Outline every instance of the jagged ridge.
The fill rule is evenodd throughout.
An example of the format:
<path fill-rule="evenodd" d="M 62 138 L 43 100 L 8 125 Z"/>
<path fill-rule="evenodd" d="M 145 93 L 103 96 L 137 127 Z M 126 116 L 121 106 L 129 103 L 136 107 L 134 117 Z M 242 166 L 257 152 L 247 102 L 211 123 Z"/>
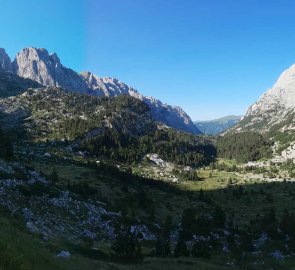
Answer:
<path fill-rule="evenodd" d="M 50 55 L 46 49 L 26 48 L 19 52 L 13 62 L 12 62 L 3 48 L 0 52 L 0 64 L 2 69 L 16 74 L 22 77 L 31 79 L 45 86 L 61 87 L 66 90 L 82 93 L 86 93 L 97 96 L 115 96 L 123 94 L 130 95 L 145 102 L 151 108 L 152 114 L 154 119 L 174 128 L 188 132 L 199 134 L 202 132 L 195 126 L 188 115 L 179 107 L 175 107 L 165 104 L 158 100 L 151 97 L 144 96 L 134 89 L 114 78 L 100 78 L 89 72 L 85 72 L 80 74 L 62 65 L 60 60 L 55 53 L 51 54 Z"/>
<path fill-rule="evenodd" d="M 277 127 L 278 131 L 291 130 L 295 127 L 288 119 L 294 112 L 295 106 L 295 64 L 290 67 L 282 73 L 277 81 L 272 88 L 268 89 L 256 102 L 249 107 L 245 116 L 239 124 L 234 127 L 233 131 L 243 131 L 248 130 L 257 131 L 263 133 L 269 132 L 275 127 Z M 289 123 L 284 124 L 287 119 Z"/>

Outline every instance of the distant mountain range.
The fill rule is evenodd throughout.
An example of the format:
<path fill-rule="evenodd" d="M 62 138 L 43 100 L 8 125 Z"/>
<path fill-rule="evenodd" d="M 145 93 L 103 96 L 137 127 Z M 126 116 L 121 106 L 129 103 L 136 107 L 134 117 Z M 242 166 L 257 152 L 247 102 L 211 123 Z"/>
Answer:
<path fill-rule="evenodd" d="M 205 134 L 212 135 L 216 135 L 221 133 L 232 127 L 236 124 L 241 120 L 242 116 L 238 116 L 230 115 L 231 116 L 226 116 L 218 119 L 206 121 L 195 121 L 194 123 L 200 131 L 204 133 Z"/>
<path fill-rule="evenodd" d="M 110 97 L 125 94 L 136 98 L 147 104 L 150 108 L 154 120 L 161 122 L 171 127 L 184 131 L 196 134 L 202 133 L 193 123 L 189 116 L 179 107 L 165 104 L 158 100 L 152 97 L 143 96 L 138 91 L 115 78 L 108 77 L 104 78 L 99 77 L 90 72 L 78 73 L 71 69 L 63 66 L 59 58 L 56 53 L 51 54 L 45 49 L 29 48 L 25 48 L 18 53 L 12 62 L 4 49 L 0 49 L 0 71 L 13 73 L 23 78 L 30 79 L 44 86 L 60 87 L 66 90 L 79 93 L 89 94 L 95 96 L 105 96 Z"/>

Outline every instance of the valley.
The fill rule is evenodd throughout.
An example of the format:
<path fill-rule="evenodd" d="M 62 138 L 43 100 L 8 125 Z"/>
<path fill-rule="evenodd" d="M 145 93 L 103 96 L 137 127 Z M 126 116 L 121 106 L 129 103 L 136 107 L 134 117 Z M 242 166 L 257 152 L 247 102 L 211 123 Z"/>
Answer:
<path fill-rule="evenodd" d="M 288 117 L 277 119 L 259 110 L 268 107 L 253 105 L 243 119 L 216 136 L 201 134 L 186 114 L 180 109 L 143 96 L 117 79 L 100 78 L 90 73 L 79 74 L 63 66 L 56 54 L 50 54 L 44 49 L 27 48 L 21 51 L 13 62 L 3 56 L 0 77 L 0 222 L 0 270 L 59 269 L 263 269 L 294 270 L 295 234 L 295 208 L 291 203 L 295 195 L 295 180 L 293 119 L 292 108 L 284 111 Z M 54 66 L 59 75 L 54 77 L 52 73 Z M 280 110 L 283 106 L 276 104 L 276 110 Z"/>
<path fill-rule="evenodd" d="M 195 121 L 194 123 L 202 132 L 203 133 L 209 135 L 217 135 L 222 133 L 230 128 L 234 126 L 241 120 L 242 116 L 238 116 L 230 115 L 231 116 L 226 116 L 221 118 L 207 121 Z"/>

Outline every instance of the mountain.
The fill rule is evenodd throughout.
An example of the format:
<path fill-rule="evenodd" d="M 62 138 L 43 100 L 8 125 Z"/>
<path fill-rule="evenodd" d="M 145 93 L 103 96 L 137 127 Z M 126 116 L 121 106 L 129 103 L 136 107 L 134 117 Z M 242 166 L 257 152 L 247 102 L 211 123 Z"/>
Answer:
<path fill-rule="evenodd" d="M 45 86 L 50 86 L 61 87 L 67 90 L 75 92 L 86 93 L 88 89 L 86 84 L 82 77 L 74 71 L 68 68 L 64 67 L 61 63 L 59 58 L 55 53 L 49 54 L 47 50 L 44 49 L 26 48 L 17 54 L 15 59 L 12 64 L 14 73 L 22 77 L 31 79 Z"/>
<path fill-rule="evenodd" d="M 91 94 L 97 96 L 104 96 L 111 97 L 120 95 L 124 94 L 129 95 L 144 102 L 150 107 L 153 118 L 157 121 L 164 123 L 169 126 L 180 130 L 190 132 L 195 134 L 199 134 L 202 132 L 194 126 L 192 121 L 188 115 L 178 106 L 173 106 L 162 103 L 161 101 L 151 97 L 144 96 L 136 90 L 115 78 L 101 78 L 89 72 L 84 72 L 80 74 L 86 81 Z"/>
<path fill-rule="evenodd" d="M 245 116 L 233 129 L 233 131 L 244 131 L 248 130 L 253 131 L 257 131 L 261 133 L 293 131 L 295 125 L 293 119 L 295 104 L 295 65 L 293 65 L 283 72 L 279 77 L 275 84 L 262 95 L 254 104 L 249 107 Z"/>
<path fill-rule="evenodd" d="M 280 75 L 275 84 L 269 89 L 253 104 L 249 107 L 245 116 L 240 122 L 231 129 L 226 132 L 229 134 L 241 134 L 246 132 L 259 133 L 270 142 L 272 143 L 272 156 L 271 163 L 283 163 L 289 160 L 295 160 L 295 78 L 295 65 L 292 65 Z"/>
<path fill-rule="evenodd" d="M 232 127 L 236 124 L 241 120 L 242 116 L 238 116 L 230 115 L 231 116 L 226 116 L 218 119 L 207 121 L 195 121 L 194 123 L 200 131 L 201 131 L 205 134 L 212 135 L 216 135 L 221 133 Z"/>
<path fill-rule="evenodd" d="M 151 109 L 152 115 L 154 119 L 174 128 L 184 131 L 196 134 L 201 134 L 200 130 L 194 125 L 190 118 L 180 107 L 176 107 L 165 104 L 158 100 L 151 97 L 144 96 L 136 90 L 114 78 L 100 78 L 90 72 L 84 72 L 79 74 L 71 69 L 63 66 L 59 58 L 55 53 L 51 54 L 45 49 L 29 48 L 25 48 L 17 54 L 13 62 L 9 58 L 4 49 L 1 49 L 0 54 L 0 62 L 3 70 L 11 72 L 11 71 L 21 77 L 30 79 L 46 86 L 60 87 L 73 92 L 85 93 L 96 96 L 105 96 L 110 97 L 124 94 L 132 96 L 141 100 L 147 104 Z"/>

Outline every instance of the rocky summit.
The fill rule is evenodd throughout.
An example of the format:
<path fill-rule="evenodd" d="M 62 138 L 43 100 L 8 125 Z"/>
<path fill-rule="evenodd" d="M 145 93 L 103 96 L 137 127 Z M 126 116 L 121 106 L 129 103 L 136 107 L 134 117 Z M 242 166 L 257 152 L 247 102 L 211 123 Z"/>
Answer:
<path fill-rule="evenodd" d="M 293 128 L 292 119 L 288 119 L 293 115 L 295 107 L 295 65 L 293 65 L 283 72 L 279 77 L 275 84 L 269 89 L 253 104 L 249 107 L 245 116 L 241 122 L 234 127 L 234 131 L 238 131 L 253 130 L 263 133 L 270 131 L 271 128 L 276 127 L 279 131 L 279 129 L 284 130 Z"/>
<path fill-rule="evenodd" d="M 15 59 L 13 62 L 13 72 L 22 77 L 28 78 L 37 82 L 45 86 L 54 86 L 63 88 L 71 91 L 85 93 L 87 92 L 87 86 L 85 82 L 81 76 L 74 71 L 68 68 L 64 67 L 61 63 L 59 58 L 55 53 L 49 54 L 47 50 L 43 49 L 27 48 L 17 54 Z"/>
<path fill-rule="evenodd" d="M 138 91 L 115 78 L 107 77 L 101 78 L 90 72 L 84 72 L 80 74 L 71 69 L 64 66 L 61 62 L 58 56 L 54 53 L 50 54 L 46 49 L 32 48 L 25 48 L 18 53 L 12 62 L 4 49 L 0 49 L 0 70 L 14 73 L 21 77 L 33 80 L 44 86 L 50 86 L 59 87 L 73 92 L 84 93 L 100 97 L 104 96 L 109 97 L 117 96 L 123 94 L 132 96 L 146 103 L 150 108 L 154 119 L 165 124 L 170 127 L 196 134 L 202 133 L 193 123 L 189 116 L 179 107 L 176 107 L 165 104 L 155 98 L 143 96 Z"/>

